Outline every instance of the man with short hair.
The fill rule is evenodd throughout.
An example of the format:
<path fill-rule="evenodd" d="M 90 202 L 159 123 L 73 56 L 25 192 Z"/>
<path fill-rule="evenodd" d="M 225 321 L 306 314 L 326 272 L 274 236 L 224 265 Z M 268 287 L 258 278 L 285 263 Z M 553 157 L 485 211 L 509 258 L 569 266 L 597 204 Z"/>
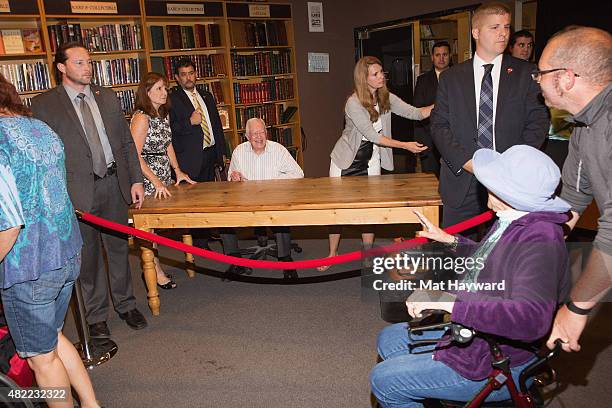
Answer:
<path fill-rule="evenodd" d="M 587 316 L 593 307 L 609 292 L 612 285 L 612 196 L 612 168 L 610 164 L 610 148 L 612 144 L 612 128 L 610 124 L 612 112 L 612 36 L 608 32 L 595 28 L 574 26 L 553 36 L 544 49 L 538 65 L 540 69 L 533 73 L 533 79 L 539 83 L 547 105 L 568 111 L 574 116 L 570 119 L 576 125 L 570 139 L 569 153 L 563 167 L 561 196 L 572 206 L 572 218 L 568 224 L 570 228 L 574 227 L 580 215 L 594 198 L 599 210 L 598 229 L 591 252 L 581 275 L 571 292 L 570 301 L 557 312 L 548 344 L 551 349 L 556 338 L 562 339 L 564 351 L 580 351 L 578 341 L 587 321 Z"/>
<path fill-rule="evenodd" d="M 449 67 L 451 60 L 451 49 L 448 41 L 439 41 L 433 44 L 431 52 L 431 59 L 434 67 L 429 71 L 419 76 L 416 83 L 413 100 L 414 106 L 419 107 L 429 106 L 435 103 L 439 77 L 441 73 Z M 431 135 L 429 118 L 415 122 L 415 140 L 420 143 L 425 145 L 429 148 L 423 152 L 419 153 L 421 164 L 421 168 L 423 172 L 434 173 L 439 179 L 440 167 L 440 153 L 435 147 Z"/>
<path fill-rule="evenodd" d="M 59 47 L 55 56 L 55 65 L 61 84 L 32 100 L 32 110 L 35 117 L 44 121 L 59 135 L 64 144 L 68 193 L 75 208 L 108 220 L 127 225 L 128 219 L 128 205 L 134 203 L 138 209 L 144 200 L 143 178 L 136 149 L 118 99 L 112 90 L 91 84 L 92 74 L 92 61 L 87 50 L 79 43 L 68 43 Z M 110 339 L 110 331 L 106 323 L 110 306 L 109 301 L 109 290 L 115 309 L 130 328 L 137 330 L 148 326 L 145 318 L 136 307 L 128 258 L 128 244 L 127 237 L 85 222 L 78 222 L 84 243 L 80 279 L 82 286 L 90 336 L 95 339 Z M 106 253 L 107 273 L 105 269 L 103 246 Z"/>
<path fill-rule="evenodd" d="M 508 46 L 508 50 L 511 55 L 516 58 L 522 59 L 526 61 L 530 61 L 534 45 L 534 39 L 532 34 L 527 30 L 520 30 L 513 33 L 510 38 Z"/>
<path fill-rule="evenodd" d="M 247 141 L 237 146 L 233 153 L 228 173 L 230 181 L 261 180 L 288 179 L 304 178 L 303 171 L 284 146 L 276 142 L 267 140 L 267 132 L 265 122 L 259 118 L 250 118 L 245 125 Z M 278 257 L 279 261 L 291 262 L 291 237 L 288 227 L 271 227 L 275 234 L 278 251 Z M 297 271 L 293 270 L 284 270 L 284 277 L 290 279 L 297 279 Z"/>
<path fill-rule="evenodd" d="M 517 144 L 526 144 L 538 148 L 542 145 L 549 127 L 547 108 L 538 99 L 539 89 L 529 76 L 534 65 L 503 54 L 508 41 L 511 17 L 509 9 L 503 3 L 486 3 L 475 10 L 472 20 L 472 35 L 476 43 L 476 52 L 472 59 L 452 67 L 441 74 L 435 105 L 430 119 L 432 137 L 442 157 L 440 176 L 440 193 L 443 203 L 443 226 L 447 227 L 470 218 L 486 210 L 486 191 L 473 175 L 471 158 L 477 149 L 487 148 L 502 152 Z"/>

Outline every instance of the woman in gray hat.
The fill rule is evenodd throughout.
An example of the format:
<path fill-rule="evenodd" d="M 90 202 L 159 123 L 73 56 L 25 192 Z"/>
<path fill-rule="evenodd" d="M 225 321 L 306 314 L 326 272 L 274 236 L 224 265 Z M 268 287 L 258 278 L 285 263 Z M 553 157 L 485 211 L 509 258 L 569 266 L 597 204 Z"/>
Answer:
<path fill-rule="evenodd" d="M 451 313 L 450 320 L 480 332 L 490 333 L 512 341 L 500 343 L 503 354 L 509 358 L 513 375 L 518 375 L 535 357 L 527 346 L 546 335 L 550 329 L 554 311 L 569 288 L 569 262 L 564 240 L 563 224 L 568 220 L 569 205 L 554 194 L 560 178 L 560 170 L 549 157 L 535 148 L 519 144 L 501 153 L 488 149 L 480 149 L 473 155 L 474 175 L 489 191 L 488 205 L 498 218 L 482 242 L 476 243 L 463 237 L 449 235 L 418 213 L 426 230 L 419 235 L 446 244 L 454 250 L 457 256 L 470 256 L 477 261 L 463 275 L 460 288 L 472 287 L 446 295 L 446 302 L 412 301 L 412 296 L 406 301 L 409 315 L 420 318 L 422 310 L 441 309 Z M 384 328 L 378 339 L 378 351 L 383 361 L 375 366 L 371 374 L 372 391 L 383 407 L 420 407 L 425 398 L 446 399 L 467 401 L 481 389 L 491 368 L 489 347 L 484 340 L 476 337 L 467 345 L 457 345 L 439 342 L 429 353 L 411 355 L 405 322 Z M 491 393 L 487 401 L 496 401 L 510 398 L 507 389 L 503 387 Z"/>

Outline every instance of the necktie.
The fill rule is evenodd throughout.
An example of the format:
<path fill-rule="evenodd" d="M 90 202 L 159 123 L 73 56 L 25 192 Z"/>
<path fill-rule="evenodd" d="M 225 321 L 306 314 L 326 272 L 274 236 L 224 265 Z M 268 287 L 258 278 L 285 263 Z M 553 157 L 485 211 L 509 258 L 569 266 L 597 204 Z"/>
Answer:
<path fill-rule="evenodd" d="M 211 134 L 203 109 L 197 97 L 197 92 L 195 89 L 192 93 L 192 97 L 197 111 L 202 115 L 202 120 L 200 124 L 203 132 L 203 148 L 206 148 L 210 146 L 212 141 Z"/>
<path fill-rule="evenodd" d="M 84 99 L 86 95 L 83 93 L 79 93 L 77 97 L 79 101 L 81 114 L 83 121 L 83 125 L 92 156 L 93 168 L 95 174 L 100 177 L 105 177 L 107 170 L 107 164 L 97 128 L 89 105 Z"/>
<path fill-rule="evenodd" d="M 493 88 L 491 72 L 493 68 L 493 64 L 483 64 L 485 71 L 482 81 L 480 93 L 478 124 L 478 131 L 477 144 L 478 148 L 493 148 Z"/>

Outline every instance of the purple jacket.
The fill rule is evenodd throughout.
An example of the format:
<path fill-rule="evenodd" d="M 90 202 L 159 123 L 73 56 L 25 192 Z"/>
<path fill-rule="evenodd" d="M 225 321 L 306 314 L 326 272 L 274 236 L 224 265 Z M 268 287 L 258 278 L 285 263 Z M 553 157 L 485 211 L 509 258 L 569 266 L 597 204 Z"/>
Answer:
<path fill-rule="evenodd" d="M 565 245 L 562 225 L 569 217 L 565 214 L 546 212 L 532 212 L 512 222 L 504 232 L 486 260 L 477 282 L 506 282 L 503 291 L 458 292 L 451 318 L 452 321 L 479 331 L 496 335 L 526 344 L 525 348 L 513 343 L 512 345 L 499 341 L 503 354 L 511 358 L 511 368 L 523 364 L 533 357 L 533 352 L 526 350 L 529 344 L 542 338 L 549 332 L 554 312 L 559 302 L 563 300 L 570 287 L 568 253 Z M 468 379 L 483 380 L 491 370 L 491 355 L 487 342 L 477 336 L 467 345 L 458 345 L 439 342 L 433 358 L 442 362 Z M 476 243 L 461 237 L 460 244 L 474 249 Z"/>

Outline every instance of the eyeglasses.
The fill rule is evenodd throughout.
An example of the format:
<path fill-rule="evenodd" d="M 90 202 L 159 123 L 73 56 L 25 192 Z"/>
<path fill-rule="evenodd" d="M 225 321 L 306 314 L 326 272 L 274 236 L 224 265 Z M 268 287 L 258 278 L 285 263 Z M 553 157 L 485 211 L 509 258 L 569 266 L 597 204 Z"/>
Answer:
<path fill-rule="evenodd" d="M 539 83 L 541 79 L 542 76 L 546 74 L 558 71 L 567 70 L 571 70 L 568 68 L 553 68 L 555 69 L 543 70 L 538 70 L 531 72 L 531 76 L 533 80 Z M 573 72 L 570 72 L 576 77 L 580 77 L 580 75 Z"/>

